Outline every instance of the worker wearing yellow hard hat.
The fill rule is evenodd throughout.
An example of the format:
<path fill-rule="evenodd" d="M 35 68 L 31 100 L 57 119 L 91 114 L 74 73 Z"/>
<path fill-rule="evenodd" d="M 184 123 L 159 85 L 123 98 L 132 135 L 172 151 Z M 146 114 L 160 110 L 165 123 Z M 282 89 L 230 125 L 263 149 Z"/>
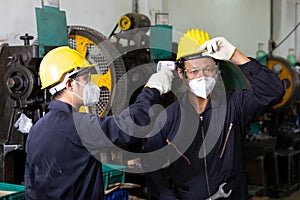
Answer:
<path fill-rule="evenodd" d="M 131 104 L 130 109 L 120 113 L 118 116 L 108 116 L 102 117 L 89 113 L 83 113 L 77 112 L 80 106 L 85 105 L 99 101 L 100 92 L 98 87 L 92 82 L 90 76 L 93 71 L 94 64 L 89 63 L 79 52 L 68 47 L 57 47 L 47 53 L 41 62 L 39 73 L 42 87 L 45 91 L 49 89 L 52 96 L 51 102 L 47 105 L 47 113 L 32 126 L 29 132 L 26 142 L 26 147 L 25 188 L 26 199 L 104 199 L 104 186 L 102 170 L 102 164 L 100 159 L 101 150 L 116 145 L 126 146 L 132 143 L 133 136 L 137 134 L 147 134 L 150 132 L 145 127 L 151 119 L 153 112 L 148 115 L 148 111 L 152 105 L 158 103 L 160 99 L 160 95 L 170 91 L 171 84 L 173 76 L 171 72 L 162 71 L 151 76 L 135 103 Z"/>
<path fill-rule="evenodd" d="M 41 90 L 49 87 L 49 90 L 52 95 L 56 95 L 61 91 L 66 88 L 66 84 L 68 80 L 74 80 L 81 84 L 82 84 L 79 80 L 82 76 L 86 78 L 82 95 L 75 92 L 70 93 L 80 99 L 77 102 L 73 96 L 73 95 L 68 96 L 73 99 L 72 104 L 77 110 L 80 105 L 80 100 L 82 100 L 84 105 L 90 105 L 99 101 L 100 93 L 100 89 L 94 83 L 90 81 L 90 75 L 91 71 L 96 64 L 92 64 L 88 61 L 77 51 L 66 46 L 55 48 L 55 49 L 51 51 L 45 56 L 41 62 L 39 72 L 42 86 Z M 85 73 L 89 75 L 86 76 L 81 75 Z M 78 77 L 75 79 L 76 75 Z"/>
<path fill-rule="evenodd" d="M 211 38 L 208 33 L 197 29 L 193 29 L 188 31 L 182 36 L 178 45 L 178 52 L 176 62 L 178 75 L 186 85 L 187 91 L 177 97 L 177 101 L 167 107 L 165 116 L 156 120 L 160 122 L 164 121 L 163 128 L 152 137 L 147 140 L 143 148 L 144 152 L 160 152 L 156 158 L 156 162 L 161 163 L 161 169 L 146 174 L 148 189 L 153 199 L 180 199 L 184 200 L 215 199 L 215 195 L 220 189 L 224 192 L 219 194 L 219 198 L 226 198 L 234 200 L 248 199 L 247 186 L 242 169 L 242 143 L 247 133 L 247 127 L 251 121 L 265 112 L 280 100 L 284 92 L 282 83 L 277 75 L 254 59 L 246 56 L 241 52 L 224 37 Z M 241 90 L 226 91 L 219 74 L 219 62 L 224 61 L 234 63 L 250 81 L 252 87 Z M 142 161 L 144 168 L 153 166 L 145 160 Z M 163 119 L 166 115 L 168 119 Z"/>

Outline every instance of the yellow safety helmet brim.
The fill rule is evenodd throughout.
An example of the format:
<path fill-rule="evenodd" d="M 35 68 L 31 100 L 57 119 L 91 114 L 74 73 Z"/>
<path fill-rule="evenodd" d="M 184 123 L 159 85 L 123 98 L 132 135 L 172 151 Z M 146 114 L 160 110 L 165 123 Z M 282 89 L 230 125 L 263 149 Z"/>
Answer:
<path fill-rule="evenodd" d="M 180 41 L 178 45 L 178 49 L 177 56 L 176 60 L 177 60 L 185 56 L 186 56 L 197 53 L 197 51 L 202 44 L 207 41 L 211 39 L 211 38 L 208 33 L 202 30 L 196 29 L 190 29 L 192 30 L 188 30 L 180 39 Z"/>

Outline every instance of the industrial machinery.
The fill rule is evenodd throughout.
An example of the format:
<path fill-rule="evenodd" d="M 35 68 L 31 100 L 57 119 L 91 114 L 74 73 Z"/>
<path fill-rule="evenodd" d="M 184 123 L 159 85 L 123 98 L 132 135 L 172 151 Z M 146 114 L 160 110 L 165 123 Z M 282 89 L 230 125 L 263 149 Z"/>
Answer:
<path fill-rule="evenodd" d="M 125 73 L 126 71 L 125 65 L 121 56 L 119 52 L 111 42 L 109 42 L 108 38 L 103 35 L 97 31 L 87 27 L 81 26 L 68 26 L 69 38 L 69 46 L 74 49 L 85 55 L 88 60 L 93 63 L 97 63 L 97 67 L 100 72 L 99 76 L 96 83 L 101 89 L 100 102 L 90 107 L 88 111 L 100 115 L 98 116 L 103 116 L 108 114 L 112 106 L 113 106 L 115 112 L 117 113 L 121 111 L 124 107 L 121 101 L 118 100 L 119 97 L 123 97 L 127 95 L 127 86 L 125 83 L 125 79 L 121 78 Z M 117 93 L 119 95 L 112 96 Z M 118 82 L 118 88 L 116 86 Z M 113 103 L 117 101 L 119 103 Z"/>
<path fill-rule="evenodd" d="M 6 44 L 2 44 L 0 49 L 0 74 L 2 82 L 2 85 L 0 89 L 1 98 L 0 113 L 1 120 L 0 133 L 1 141 L 0 148 L 1 154 L 0 177 L 1 181 L 12 182 L 19 182 L 23 179 L 22 174 L 22 170 L 24 166 L 24 153 L 18 149 L 23 148 L 24 140 L 24 135 L 16 130 L 13 125 L 22 112 L 35 121 L 45 112 L 45 103 L 43 91 L 38 90 L 39 84 L 37 67 L 39 62 L 37 46 L 26 45 L 18 47 L 11 47 Z"/>
<path fill-rule="evenodd" d="M 273 197 L 279 197 L 290 194 L 298 188 L 299 184 L 295 181 L 299 176 L 299 167 L 297 164 L 297 156 L 299 152 L 300 139 L 299 134 L 299 126 L 298 115 L 299 111 L 298 107 L 299 91 L 299 74 L 295 68 L 287 59 L 278 56 L 268 55 L 266 61 L 266 66 L 271 70 L 275 72 L 281 80 L 285 89 L 285 93 L 280 102 L 274 105 L 272 109 L 262 116 L 260 116 L 258 120 L 252 124 L 249 134 L 244 146 L 244 170 L 247 174 L 250 187 L 249 191 L 260 195 L 267 195 Z"/>
<path fill-rule="evenodd" d="M 30 44 L 34 37 L 26 34 L 19 38 L 25 41 L 23 46 L 10 46 L 4 43 L 0 47 L 0 78 L 3 82 L 0 86 L 0 182 L 21 183 L 24 179 L 24 167 L 25 159 L 24 146 L 26 139 L 26 135 L 13 126 L 21 114 L 25 114 L 34 123 L 47 112 L 47 106 L 50 101 L 49 92 L 41 89 L 38 71 L 41 60 L 46 53 L 57 46 L 68 45 L 72 48 L 77 50 L 92 63 L 96 63 L 99 73 L 94 79 L 101 89 L 100 102 L 88 107 L 82 107 L 81 112 L 91 112 L 102 116 L 119 113 L 134 101 L 139 92 L 156 68 L 156 60 L 176 60 L 177 46 L 172 41 L 172 27 L 166 25 L 151 26 L 150 20 L 146 16 L 136 13 L 128 13 L 120 17 L 112 33 L 107 37 L 95 30 L 84 26 L 67 26 L 64 13 L 53 7 L 45 6 L 37 11 L 38 37 Z M 284 84 L 286 92 L 281 102 L 275 105 L 269 113 L 261 118 L 264 127 L 267 127 L 268 134 L 278 137 L 278 127 L 282 126 L 282 118 L 299 99 L 299 75 L 287 61 L 280 57 L 270 56 L 267 62 L 267 67 L 276 72 Z M 221 62 L 221 72 L 227 90 L 239 90 L 250 86 L 240 71 L 228 62 Z M 276 140 L 266 140 L 267 144 L 257 140 L 249 148 L 263 152 L 259 147 L 271 147 L 271 151 L 275 153 Z M 176 99 L 173 93 L 169 93 L 162 96 L 162 105 L 166 106 Z M 174 91 L 180 92 L 182 82 L 178 79 L 173 82 Z M 59 34 L 48 33 L 50 29 Z M 54 28 L 59 26 L 59 32 Z M 159 46 L 162 43 L 164 47 Z"/>
<path fill-rule="evenodd" d="M 67 26 L 64 12 L 60 11 L 58 7 L 43 5 L 42 8 L 36 8 L 36 16 L 38 32 L 38 37 L 30 44 L 34 37 L 27 34 L 19 38 L 24 40 L 24 46 L 9 46 L 9 44 L 2 44 L 0 47 L 0 77 L 3 82 L 0 88 L 0 107 L 1 113 L 0 118 L 1 123 L 0 130 L 0 181 L 15 183 L 21 183 L 24 179 L 24 171 L 25 155 L 24 150 L 27 133 L 20 131 L 14 124 L 22 114 L 26 115 L 34 123 L 44 115 L 47 111 L 47 107 L 51 97 L 47 90 L 41 90 L 41 84 L 39 78 L 39 65 L 44 55 L 52 49 L 58 46 L 68 45 L 82 54 L 92 63 L 96 63 L 99 74 L 95 75 L 92 78 L 101 89 L 100 102 L 91 106 L 81 108 L 80 112 L 90 112 L 102 116 L 118 113 L 130 104 L 135 98 L 144 84 L 155 70 L 155 63 L 150 57 L 149 36 L 146 34 L 149 29 L 150 21 L 145 15 L 129 13 L 121 17 L 118 23 L 121 32 L 117 34 L 113 34 L 108 38 L 97 31 L 87 27 L 81 26 Z M 119 40 L 128 41 L 128 43 L 120 44 Z"/>
<path fill-rule="evenodd" d="M 273 107 L 273 111 L 280 112 L 284 111 L 287 109 L 294 103 L 298 96 L 299 90 L 299 83 L 300 85 L 298 72 L 296 70 L 289 61 L 281 57 L 277 56 L 270 56 L 267 60 L 267 67 L 276 73 L 282 81 L 284 85 L 286 91 L 281 101 Z"/>
<path fill-rule="evenodd" d="M 172 30 L 170 25 L 163 26 L 151 25 L 150 19 L 146 15 L 139 13 L 126 13 L 120 17 L 109 37 L 109 41 L 115 46 L 124 62 L 126 70 L 126 76 L 122 77 L 127 83 L 127 92 L 128 92 L 127 96 L 122 96 L 125 101 L 125 105 L 131 104 L 141 89 L 146 83 L 152 73 L 156 72 L 156 63 L 160 60 L 175 60 L 177 49 L 176 44 L 172 42 Z M 174 100 L 174 95 L 170 94 L 164 95 L 162 103 L 166 105 L 171 102 L 165 102 L 168 99 Z M 162 44 L 164 47 L 158 47 L 158 44 Z M 159 55 L 163 55 L 167 52 L 164 57 L 159 57 Z M 152 53 L 156 50 L 157 54 Z M 159 37 L 155 36 L 159 33 Z M 117 83 L 117 89 L 119 84 Z"/>
<path fill-rule="evenodd" d="M 71 26 L 67 27 L 65 23 L 65 15 L 55 7 L 43 6 L 43 9 L 36 9 L 38 28 L 38 37 L 30 46 L 30 40 L 35 39 L 27 34 L 19 38 L 24 40 L 24 46 L 9 46 L 9 44 L 2 44 L 0 47 L 0 79 L 3 81 L 0 88 L 0 113 L 1 122 L 0 131 L 0 181 L 20 184 L 24 179 L 24 167 L 25 159 L 24 146 L 26 139 L 26 134 L 19 131 L 14 125 L 21 114 L 25 114 L 34 123 L 47 112 L 47 106 L 50 101 L 50 95 L 47 90 L 41 90 L 41 85 L 38 72 L 41 60 L 46 53 L 57 46 L 67 45 L 83 54 L 91 63 L 97 63 L 97 67 L 99 72 L 98 77 L 94 77 L 98 85 L 101 89 L 101 102 L 87 108 L 82 108 L 82 111 L 92 112 L 102 116 L 108 114 L 113 103 L 113 99 L 119 100 L 113 97 L 113 90 L 116 91 L 119 97 L 126 94 L 126 86 L 120 78 L 125 72 L 125 65 L 114 45 L 107 41 L 106 37 L 98 32 L 89 28 L 80 26 Z M 66 31 L 61 32 L 48 26 L 55 26 L 60 27 L 61 23 L 64 26 Z M 114 109 L 117 112 L 124 107 L 121 103 L 115 103 Z M 118 88 L 114 88 L 118 80 L 120 83 Z M 54 30 L 50 38 L 49 34 L 49 30 Z M 64 35 L 67 34 L 66 40 Z M 44 35 L 45 31 L 48 34 Z"/>

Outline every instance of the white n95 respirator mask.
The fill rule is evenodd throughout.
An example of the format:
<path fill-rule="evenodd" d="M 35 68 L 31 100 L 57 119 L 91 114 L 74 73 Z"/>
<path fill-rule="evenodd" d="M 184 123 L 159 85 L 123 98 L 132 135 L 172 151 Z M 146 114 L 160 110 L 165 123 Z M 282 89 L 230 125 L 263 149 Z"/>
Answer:
<path fill-rule="evenodd" d="M 100 91 L 99 87 L 95 84 L 93 82 L 89 81 L 84 87 L 83 96 L 83 101 L 85 106 L 86 106 L 99 102 L 100 95 Z"/>
<path fill-rule="evenodd" d="M 214 77 L 200 77 L 202 78 L 197 78 L 190 81 L 189 84 L 189 90 L 197 96 L 202 98 L 206 99 L 208 96 L 212 91 L 213 90 L 216 83 L 216 78 Z"/>
<path fill-rule="evenodd" d="M 88 106 L 93 104 L 99 102 L 100 94 L 100 90 L 98 86 L 91 81 L 87 82 L 85 85 L 78 81 L 74 80 L 75 81 L 81 85 L 84 86 L 83 93 L 83 97 L 82 97 L 75 93 L 72 93 L 83 100 L 83 104 L 84 106 Z"/>

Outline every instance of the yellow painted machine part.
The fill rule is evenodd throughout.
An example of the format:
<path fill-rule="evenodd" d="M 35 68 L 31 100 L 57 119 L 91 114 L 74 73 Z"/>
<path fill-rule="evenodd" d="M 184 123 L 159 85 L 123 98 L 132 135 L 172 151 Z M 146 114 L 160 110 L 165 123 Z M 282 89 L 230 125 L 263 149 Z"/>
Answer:
<path fill-rule="evenodd" d="M 91 77 L 92 82 L 93 82 L 99 87 L 107 87 L 111 94 L 112 90 L 111 82 L 112 82 L 110 70 L 109 68 L 108 71 L 106 74 L 92 74 Z"/>
<path fill-rule="evenodd" d="M 111 72 L 109 68 L 106 74 L 94 74 L 91 76 L 91 80 L 99 87 L 106 87 L 110 92 L 111 94 L 112 88 L 112 83 Z M 69 35 L 69 38 L 71 38 L 75 40 L 76 42 L 76 50 L 81 53 L 84 57 L 86 57 L 87 49 L 89 45 L 93 45 L 93 46 L 97 47 L 97 46 L 94 42 L 83 36 L 79 35 Z M 89 108 L 86 106 L 81 106 L 81 109 L 80 107 L 79 112 L 89 112 Z M 102 114 L 101 112 L 100 117 Z"/>
<path fill-rule="evenodd" d="M 128 30 L 131 26 L 131 21 L 129 17 L 125 15 L 123 17 L 122 15 L 118 21 L 118 25 L 120 29 L 124 31 Z"/>
<path fill-rule="evenodd" d="M 90 111 L 88 106 L 81 106 L 79 110 L 79 112 L 82 112 L 89 113 Z"/>
<path fill-rule="evenodd" d="M 286 88 L 286 90 L 285 94 L 282 99 L 282 101 L 274 106 L 273 108 L 276 109 L 280 107 L 287 102 L 287 101 L 292 94 L 292 93 L 295 89 L 293 86 L 292 81 L 293 83 L 293 77 L 292 77 L 290 72 L 286 67 L 282 67 L 282 70 L 278 75 L 281 81 L 282 80 L 287 79 L 291 82 L 290 87 Z M 272 60 L 272 59 L 267 61 L 267 67 L 272 70 L 273 66 L 277 64 L 284 66 L 284 64 L 278 61 Z"/>

